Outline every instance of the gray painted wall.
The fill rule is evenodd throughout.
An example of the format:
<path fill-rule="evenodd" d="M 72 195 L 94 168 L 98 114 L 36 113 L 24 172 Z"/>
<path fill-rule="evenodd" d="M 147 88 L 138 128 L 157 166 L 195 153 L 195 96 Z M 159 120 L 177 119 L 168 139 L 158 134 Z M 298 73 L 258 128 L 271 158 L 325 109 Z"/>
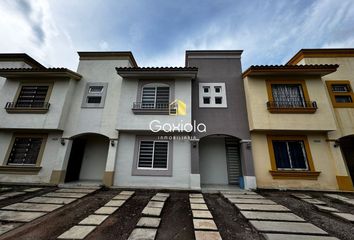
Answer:
<path fill-rule="evenodd" d="M 218 137 L 220 138 L 214 137 L 216 138 L 206 138 L 202 139 L 199 143 L 200 153 L 200 164 L 201 184 L 228 184 L 227 165 L 225 146 L 225 142 L 224 138 Z"/>

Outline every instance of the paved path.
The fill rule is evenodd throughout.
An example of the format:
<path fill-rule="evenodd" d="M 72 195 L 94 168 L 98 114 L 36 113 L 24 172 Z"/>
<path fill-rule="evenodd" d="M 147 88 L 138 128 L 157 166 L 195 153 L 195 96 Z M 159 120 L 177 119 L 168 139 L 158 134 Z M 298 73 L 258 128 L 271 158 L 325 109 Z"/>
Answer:
<path fill-rule="evenodd" d="M 245 217 L 256 230 L 262 233 L 267 240 L 279 240 L 281 239 L 294 240 L 339 240 L 336 238 L 328 236 L 327 232 L 308 222 L 291 212 L 291 210 L 273 201 L 266 199 L 262 196 L 252 191 L 243 191 L 228 192 L 222 192 L 221 194 L 238 208 L 243 216 Z M 302 196 L 307 200 L 312 199 L 307 196 Z"/>
<path fill-rule="evenodd" d="M 170 196 L 170 194 L 166 193 L 157 193 L 151 199 L 145 207 L 142 212 L 142 216 L 139 220 L 135 228 L 129 236 L 128 240 L 155 240 L 157 233 L 161 220 L 160 216 L 165 203 Z"/>
<path fill-rule="evenodd" d="M 312 198 L 312 196 L 304 194 L 298 194 L 294 193 L 296 194 L 292 194 L 292 196 L 308 203 L 313 205 L 317 210 L 330 214 L 335 217 L 339 218 L 346 221 L 354 223 L 354 214 L 342 212 L 339 210 L 333 207 L 327 205 L 327 203 L 314 198 Z M 350 199 L 346 197 L 336 194 L 325 194 L 323 195 L 327 197 L 334 200 L 339 201 L 346 204 L 353 205 L 354 207 L 354 199 Z"/>
<path fill-rule="evenodd" d="M 192 211 L 195 237 L 196 240 L 220 240 L 222 239 L 219 232 L 217 227 L 213 219 L 213 217 L 208 208 L 205 202 L 204 198 L 202 194 L 189 194 L 190 203 Z"/>
<path fill-rule="evenodd" d="M 101 224 L 112 214 L 120 208 L 135 192 L 133 191 L 122 191 L 103 206 L 95 211 L 95 213 L 88 216 L 82 220 L 76 225 L 72 227 L 58 237 L 57 239 L 83 239 L 93 231 Z M 70 193 L 64 190 L 59 191 L 65 193 Z M 77 193 L 82 191 L 76 190 Z"/>
<path fill-rule="evenodd" d="M 92 189 L 86 193 L 84 195 L 70 198 L 63 196 L 52 196 L 49 194 L 55 194 L 60 193 L 64 189 L 60 189 L 54 192 L 45 194 L 40 197 L 34 197 L 21 202 L 16 203 L 0 208 L 0 221 L 8 223 L 0 225 L 0 235 L 1 235 L 22 225 L 22 224 L 30 222 L 51 212 L 62 207 L 67 204 L 92 192 L 98 189 Z M 23 190 L 20 192 L 10 192 L 13 194 L 7 193 L 6 197 L 21 195 L 38 191 L 43 188 L 29 188 Z M 73 193 L 70 191 L 76 191 L 76 189 L 67 189 L 69 196 Z"/>

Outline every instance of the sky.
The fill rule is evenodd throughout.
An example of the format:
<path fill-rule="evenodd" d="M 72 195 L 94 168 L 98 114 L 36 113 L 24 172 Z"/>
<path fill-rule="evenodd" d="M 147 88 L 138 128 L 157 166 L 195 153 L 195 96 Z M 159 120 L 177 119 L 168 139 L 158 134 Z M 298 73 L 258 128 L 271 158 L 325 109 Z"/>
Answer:
<path fill-rule="evenodd" d="M 242 65 L 244 70 L 251 65 L 283 64 L 302 48 L 354 48 L 354 0 L 207 0 L 58 0 L 0 0 L 0 52 L 25 52 L 48 67 L 66 67 L 76 71 L 78 62 L 77 51 L 132 51 L 139 66 L 184 66 L 185 50 L 244 50 L 242 57 Z"/>

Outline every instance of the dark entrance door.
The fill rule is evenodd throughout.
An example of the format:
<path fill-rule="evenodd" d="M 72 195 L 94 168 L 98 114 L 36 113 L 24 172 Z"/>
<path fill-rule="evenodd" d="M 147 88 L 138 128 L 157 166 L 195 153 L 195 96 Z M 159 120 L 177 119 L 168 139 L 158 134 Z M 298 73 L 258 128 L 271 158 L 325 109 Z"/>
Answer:
<path fill-rule="evenodd" d="M 86 139 L 78 138 L 73 140 L 72 148 L 71 151 L 68 164 L 67 169 L 65 180 L 65 182 L 75 181 L 79 180 L 80 171 L 84 153 L 86 143 Z"/>
<path fill-rule="evenodd" d="M 348 169 L 350 173 L 353 182 L 354 180 L 354 137 L 346 137 L 342 139 L 341 138 L 340 143 L 341 149 L 347 164 Z"/>

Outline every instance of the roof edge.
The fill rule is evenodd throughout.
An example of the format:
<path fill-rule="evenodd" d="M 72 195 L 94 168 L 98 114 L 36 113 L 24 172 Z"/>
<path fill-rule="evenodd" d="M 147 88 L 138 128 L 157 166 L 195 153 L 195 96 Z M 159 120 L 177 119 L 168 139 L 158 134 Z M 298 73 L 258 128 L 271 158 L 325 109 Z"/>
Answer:
<path fill-rule="evenodd" d="M 132 65 L 132 66 L 137 67 L 138 67 L 138 65 L 131 51 L 78 51 L 79 59 L 82 60 L 94 60 L 111 59 L 128 58 Z"/>
<path fill-rule="evenodd" d="M 49 76 L 67 76 L 75 80 L 80 80 L 83 76 L 78 73 L 66 68 L 47 68 L 43 69 L 39 68 L 0 68 L 0 76 L 7 78 L 11 77 L 22 76 L 36 76 L 43 75 L 51 77 Z"/>
<path fill-rule="evenodd" d="M 354 48 L 326 48 L 324 49 L 318 48 L 316 49 L 301 49 L 285 64 L 288 65 L 294 65 L 298 63 L 304 58 L 321 58 L 342 57 L 354 57 Z"/>
<path fill-rule="evenodd" d="M 244 78 L 251 75 L 255 73 L 288 73 L 296 73 L 300 74 L 313 73 L 320 75 L 324 73 L 328 74 L 332 72 L 335 72 L 339 66 L 338 64 L 323 64 L 319 65 L 253 65 L 251 66 L 246 70 L 242 73 L 242 77 Z"/>
<path fill-rule="evenodd" d="M 46 68 L 46 67 L 27 54 L 25 53 L 0 53 L 0 61 L 22 61 L 29 65 L 33 68 Z"/>

